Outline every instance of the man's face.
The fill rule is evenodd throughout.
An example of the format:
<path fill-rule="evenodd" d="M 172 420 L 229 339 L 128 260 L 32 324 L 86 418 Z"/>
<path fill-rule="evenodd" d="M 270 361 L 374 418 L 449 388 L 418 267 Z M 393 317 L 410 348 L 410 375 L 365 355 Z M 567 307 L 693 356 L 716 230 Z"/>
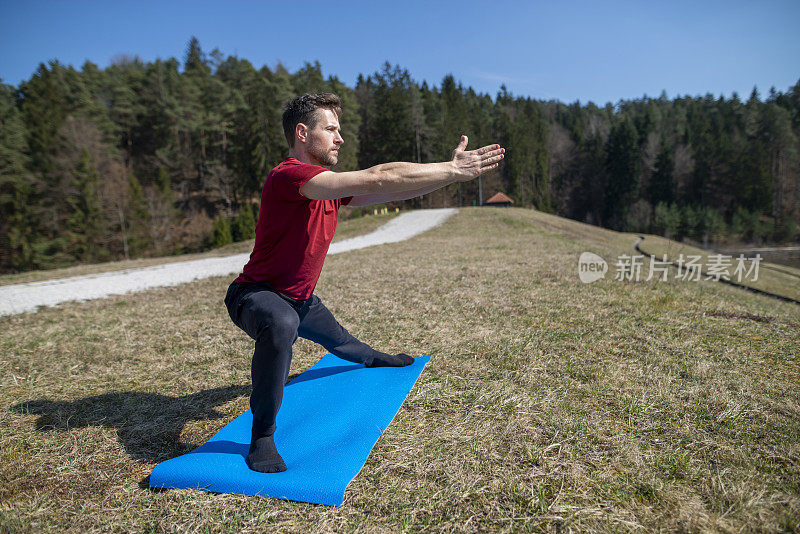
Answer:
<path fill-rule="evenodd" d="M 306 152 L 317 164 L 325 166 L 334 166 L 338 161 L 338 154 L 339 148 L 344 141 L 339 132 L 340 127 L 338 119 L 335 113 L 328 109 L 318 109 L 316 112 L 317 121 L 313 128 L 308 130 Z"/>

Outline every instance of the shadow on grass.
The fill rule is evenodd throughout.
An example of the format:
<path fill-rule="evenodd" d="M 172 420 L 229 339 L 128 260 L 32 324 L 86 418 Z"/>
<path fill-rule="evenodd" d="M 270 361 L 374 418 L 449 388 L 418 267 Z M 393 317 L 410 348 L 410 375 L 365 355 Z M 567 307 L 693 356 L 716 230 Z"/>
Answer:
<path fill-rule="evenodd" d="M 180 434 L 187 422 L 215 419 L 226 417 L 215 408 L 237 398 L 250 395 L 251 388 L 250 384 L 215 388 L 187 395 L 175 397 L 159 394 L 139 392 L 106 393 L 72 401 L 55 401 L 41 399 L 18 403 L 10 408 L 14 413 L 38 415 L 35 425 L 41 432 L 66 431 L 73 428 L 96 427 L 116 429 L 121 443 L 132 458 L 150 463 L 157 463 L 195 449 L 199 444 L 180 443 Z"/>
<path fill-rule="evenodd" d="M 251 385 L 243 385 L 214 388 L 187 395 L 175 397 L 159 394 L 139 392 L 106 393 L 71 401 L 58 401 L 39 399 L 19 403 L 9 408 L 15 413 L 39 416 L 35 423 L 37 430 L 44 432 L 65 432 L 72 428 L 103 427 L 117 430 L 119 439 L 126 451 L 132 458 L 150 463 L 158 463 L 191 451 L 198 447 L 200 443 L 181 443 L 180 434 L 187 422 L 222 418 L 226 416 L 214 408 L 237 398 L 250 395 Z M 322 370 L 301 378 L 300 382 L 349 370 L 361 366 L 341 366 Z M 301 373 L 292 373 L 287 380 L 287 385 L 298 377 Z"/>

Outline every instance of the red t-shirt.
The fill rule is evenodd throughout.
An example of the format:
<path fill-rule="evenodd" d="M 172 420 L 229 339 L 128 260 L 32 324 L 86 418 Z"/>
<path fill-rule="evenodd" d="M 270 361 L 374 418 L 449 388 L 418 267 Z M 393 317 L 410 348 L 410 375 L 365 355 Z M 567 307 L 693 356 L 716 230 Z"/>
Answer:
<path fill-rule="evenodd" d="M 301 186 L 318 174 L 329 169 L 315 165 L 303 163 L 290 156 L 273 169 L 267 177 L 262 191 L 260 211 L 256 228 L 255 244 L 249 260 L 236 282 L 267 282 L 276 290 L 294 299 L 307 299 L 312 295 L 322 269 L 325 257 L 337 226 L 339 206 L 350 202 L 352 197 L 330 200 L 311 200 L 299 193 Z"/>

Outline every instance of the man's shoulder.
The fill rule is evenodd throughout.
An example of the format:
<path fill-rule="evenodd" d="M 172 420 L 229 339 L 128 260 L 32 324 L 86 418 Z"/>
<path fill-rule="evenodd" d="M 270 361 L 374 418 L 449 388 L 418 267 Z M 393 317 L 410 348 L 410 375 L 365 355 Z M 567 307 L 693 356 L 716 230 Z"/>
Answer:
<path fill-rule="evenodd" d="M 286 158 L 275 166 L 271 170 L 268 174 L 273 175 L 281 172 L 296 166 L 297 164 L 302 163 L 292 158 Z"/>
<path fill-rule="evenodd" d="M 318 174 L 328 170 L 324 167 L 300 161 L 292 157 L 288 157 L 272 169 L 265 180 L 264 189 L 264 194 L 281 201 L 311 201 L 301 193 L 300 189 L 305 183 Z"/>
<path fill-rule="evenodd" d="M 269 172 L 268 177 L 274 177 L 278 175 L 297 177 L 310 177 L 325 171 L 330 170 L 321 166 L 300 161 L 292 157 L 287 157 Z"/>
<path fill-rule="evenodd" d="M 277 171 L 301 168 L 304 169 L 317 169 L 321 171 L 330 170 L 325 167 L 318 165 L 301 161 L 291 156 L 286 158 L 273 168 L 273 172 Z"/>

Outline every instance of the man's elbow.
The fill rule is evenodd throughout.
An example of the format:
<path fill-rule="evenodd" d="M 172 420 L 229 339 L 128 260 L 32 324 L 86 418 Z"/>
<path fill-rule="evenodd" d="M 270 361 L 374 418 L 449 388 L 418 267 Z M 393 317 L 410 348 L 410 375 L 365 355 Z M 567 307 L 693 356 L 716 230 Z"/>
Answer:
<path fill-rule="evenodd" d="M 325 200 L 329 198 L 326 194 L 326 191 L 322 188 L 314 184 L 307 182 L 301 186 L 299 190 L 300 194 L 310 200 Z"/>

